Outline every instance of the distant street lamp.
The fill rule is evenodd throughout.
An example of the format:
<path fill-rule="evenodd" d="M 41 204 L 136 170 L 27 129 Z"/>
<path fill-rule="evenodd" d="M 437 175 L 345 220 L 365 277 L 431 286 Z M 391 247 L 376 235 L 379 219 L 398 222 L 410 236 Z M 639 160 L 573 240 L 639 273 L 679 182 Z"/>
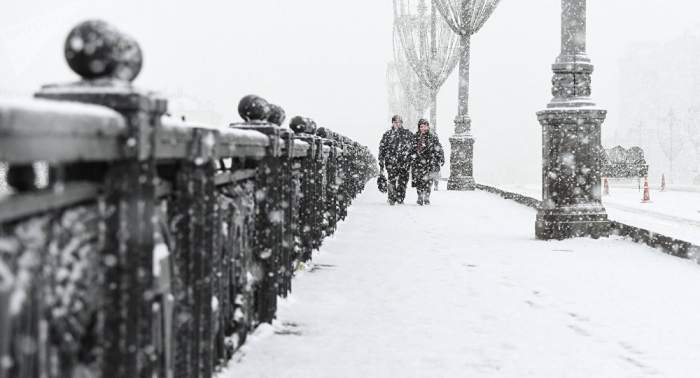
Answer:
<path fill-rule="evenodd" d="M 431 6 L 430 15 L 425 0 L 420 0 L 416 8 L 412 10 L 409 0 L 394 0 L 395 25 L 394 48 L 395 60 L 400 63 L 407 62 L 423 86 L 427 89 L 431 102 L 430 126 L 433 130 L 437 130 L 437 94 L 439 90 L 454 69 L 458 61 L 458 52 L 459 45 L 456 37 L 444 20 L 438 16 L 435 6 Z"/>
<path fill-rule="evenodd" d="M 536 220 L 536 239 L 561 239 L 581 236 L 608 237 L 609 224 L 606 212 L 601 202 L 601 126 L 606 116 L 606 111 L 597 108 L 591 98 L 591 75 L 593 67 L 586 53 L 586 0 L 561 0 L 561 52 L 553 65 L 552 91 L 553 97 L 545 110 L 536 113 L 542 129 L 542 202 L 538 210 Z"/>
<path fill-rule="evenodd" d="M 458 92 L 458 113 L 455 119 L 455 133 L 450 139 L 451 150 L 450 159 L 450 176 L 447 187 L 448 190 L 475 190 L 475 184 L 473 176 L 473 151 L 474 139 L 471 133 L 471 120 L 468 114 L 469 80 L 470 46 L 470 39 L 472 35 L 479 31 L 499 4 L 500 0 L 433 0 L 434 5 L 454 32 L 460 36 L 459 87 Z"/>
<path fill-rule="evenodd" d="M 663 117 L 659 120 L 660 125 L 657 129 L 657 139 L 663 153 L 669 161 L 670 166 L 669 171 L 669 182 L 674 183 L 674 162 L 679 155 L 684 145 L 684 138 L 680 137 L 674 130 L 674 126 L 677 127 L 681 121 L 675 114 L 672 108 L 670 108 L 667 116 Z M 664 127 L 668 127 L 668 133 L 659 131 Z"/>

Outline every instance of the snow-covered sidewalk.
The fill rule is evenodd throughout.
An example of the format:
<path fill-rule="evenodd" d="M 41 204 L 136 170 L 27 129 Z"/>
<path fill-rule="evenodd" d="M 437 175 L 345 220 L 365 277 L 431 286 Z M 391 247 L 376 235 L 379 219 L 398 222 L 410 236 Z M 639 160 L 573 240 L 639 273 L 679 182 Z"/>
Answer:
<path fill-rule="evenodd" d="M 281 302 L 276 323 L 259 327 L 220 376 L 227 377 L 588 377 L 700 377 L 700 265 L 616 237 L 604 240 L 580 239 L 547 242 L 534 240 L 535 210 L 484 192 L 433 192 L 432 206 L 415 206 L 415 191 L 411 190 L 405 205 L 388 206 L 372 181 L 358 198 L 335 236 L 326 240 L 314 259 L 315 267 L 299 273 L 293 282 L 293 296 Z"/>

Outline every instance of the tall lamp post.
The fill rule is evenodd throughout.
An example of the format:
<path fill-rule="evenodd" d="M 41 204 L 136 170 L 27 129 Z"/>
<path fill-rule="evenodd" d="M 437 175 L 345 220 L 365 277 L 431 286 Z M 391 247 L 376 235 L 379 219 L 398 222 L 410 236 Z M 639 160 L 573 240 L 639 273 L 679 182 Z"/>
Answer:
<path fill-rule="evenodd" d="M 561 239 L 580 236 L 604 237 L 608 235 L 609 224 L 606 212 L 601 202 L 601 125 L 605 119 L 606 111 L 597 108 L 591 98 L 591 75 L 593 67 L 586 53 L 586 0 L 561 0 L 561 52 L 553 65 L 552 91 L 553 97 L 545 110 L 536 113 L 542 129 L 542 203 L 538 209 L 536 220 L 536 239 Z"/>
<path fill-rule="evenodd" d="M 458 113 L 455 119 L 455 133 L 450 139 L 451 150 L 450 159 L 450 175 L 447 186 L 447 190 L 475 190 L 475 184 L 473 176 L 473 151 L 474 139 L 471 132 L 471 120 L 468 114 L 469 83 L 470 37 L 481 29 L 501 0 L 433 0 L 434 5 L 454 32 L 460 37 L 459 85 L 458 94 Z"/>
<path fill-rule="evenodd" d="M 689 137 L 690 144 L 694 149 L 700 159 L 700 114 L 699 109 L 695 107 L 688 108 L 688 118 L 686 122 L 687 134 Z M 700 175 L 694 178 L 694 181 L 700 177 Z"/>
<path fill-rule="evenodd" d="M 674 183 L 674 171 L 673 164 L 677 157 L 678 157 L 684 146 L 685 138 L 680 137 L 674 133 L 674 124 L 676 125 L 682 122 L 675 114 L 672 107 L 670 108 L 667 116 L 661 118 L 659 127 L 657 130 L 657 139 L 664 155 L 669 161 L 670 166 L 669 169 L 669 182 Z M 668 133 L 660 131 L 663 127 L 668 127 Z"/>

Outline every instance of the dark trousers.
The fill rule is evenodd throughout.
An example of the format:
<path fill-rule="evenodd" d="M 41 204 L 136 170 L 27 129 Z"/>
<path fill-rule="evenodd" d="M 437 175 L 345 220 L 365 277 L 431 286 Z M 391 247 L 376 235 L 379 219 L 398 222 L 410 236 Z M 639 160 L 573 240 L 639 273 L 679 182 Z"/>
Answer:
<path fill-rule="evenodd" d="M 431 193 L 431 185 L 433 181 L 434 180 L 420 180 L 420 181 L 415 184 L 415 185 L 419 199 L 428 200 Z"/>
<path fill-rule="evenodd" d="M 405 197 L 407 185 L 409 177 L 409 171 L 404 169 L 387 169 L 388 181 L 388 192 L 389 200 L 393 202 L 403 202 Z"/>

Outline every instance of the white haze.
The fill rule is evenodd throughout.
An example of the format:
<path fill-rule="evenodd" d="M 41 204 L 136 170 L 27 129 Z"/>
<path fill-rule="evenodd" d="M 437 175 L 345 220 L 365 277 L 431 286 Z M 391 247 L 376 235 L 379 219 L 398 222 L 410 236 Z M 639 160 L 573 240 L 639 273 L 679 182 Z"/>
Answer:
<path fill-rule="evenodd" d="M 63 60 L 63 41 L 69 30 L 80 21 L 96 18 L 106 20 L 138 40 L 144 52 L 145 66 L 134 84 L 163 93 L 182 104 L 192 117 L 226 123 L 239 121 L 236 104 L 241 97 L 254 92 L 285 108 L 288 116 L 305 115 L 376 150 L 382 132 L 389 126 L 386 86 L 386 64 L 392 57 L 392 2 L 388 0 L 292 0 L 166 1 L 99 1 L 0 0 L 0 97 L 28 97 L 43 84 L 77 80 Z M 560 0 L 503 0 L 483 29 L 472 38 L 470 108 L 475 138 L 474 176 L 478 182 L 536 183 L 541 179 L 541 130 L 534 113 L 544 108 L 550 99 L 551 65 L 559 52 Z M 619 100 L 619 62 L 632 42 L 669 41 L 695 27 L 700 11 L 694 0 L 588 0 L 588 51 L 594 65 L 592 98 L 610 114 L 603 126 L 603 140 L 610 140 L 620 119 L 616 111 Z M 446 148 L 456 110 L 457 85 L 456 70 L 438 95 L 438 133 Z M 445 177 L 449 171 L 448 162 L 442 172 Z M 183 100 L 182 92 L 192 98 Z M 649 161 L 651 165 L 668 163 Z"/>

